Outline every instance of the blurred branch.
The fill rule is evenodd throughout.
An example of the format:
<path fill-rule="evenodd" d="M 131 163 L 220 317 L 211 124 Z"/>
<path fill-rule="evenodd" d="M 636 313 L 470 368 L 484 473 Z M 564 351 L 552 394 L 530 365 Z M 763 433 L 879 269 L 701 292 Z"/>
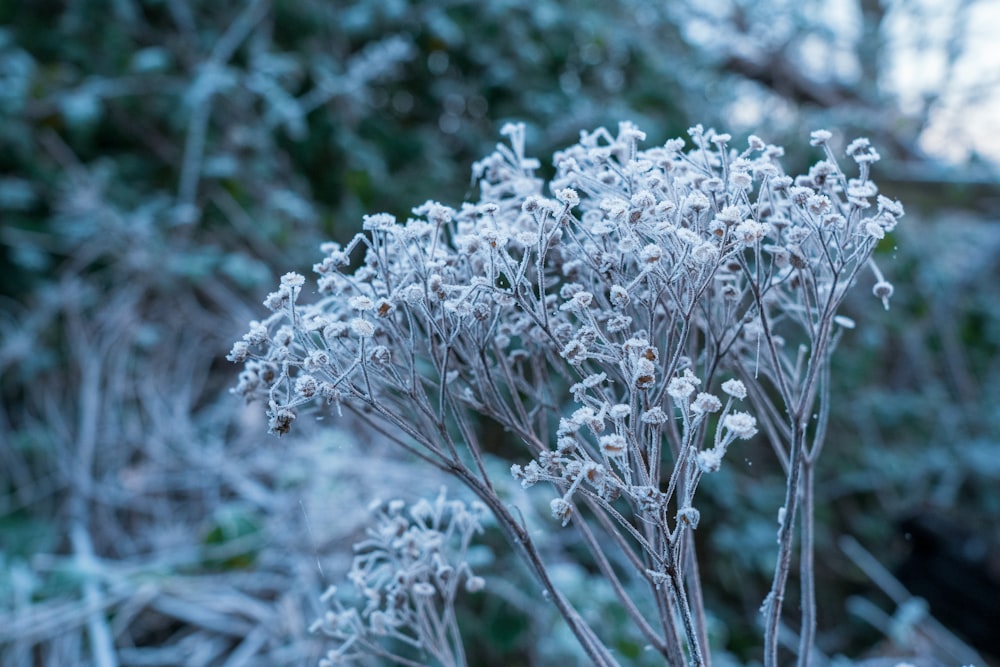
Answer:
<path fill-rule="evenodd" d="M 845 535 L 838 542 L 841 550 L 866 576 L 891 598 L 898 608 L 902 609 L 916 600 L 896 578 L 868 551 L 853 537 Z M 975 650 L 956 636 L 931 616 L 927 615 L 922 619 L 915 621 L 929 643 L 934 656 L 944 664 L 980 665 L 987 664 Z M 878 615 L 874 613 L 874 606 L 867 602 L 856 609 L 873 622 L 877 622 Z"/>
<path fill-rule="evenodd" d="M 118 663 L 110 630 L 104 615 L 104 596 L 94 578 L 90 573 L 94 565 L 94 554 L 93 545 L 86 527 L 82 523 L 76 522 L 71 527 L 70 536 L 80 569 L 87 574 L 83 586 L 84 598 L 88 611 L 87 627 L 91 646 L 91 651 L 96 667 L 117 667 Z"/>
<path fill-rule="evenodd" d="M 868 105 L 851 90 L 830 84 L 816 82 L 804 75 L 799 67 L 791 63 L 784 51 L 781 49 L 761 54 L 757 59 L 734 54 L 723 61 L 723 69 L 760 83 L 780 96 L 796 104 L 810 104 L 826 108 L 840 107 L 847 105 Z"/>
<path fill-rule="evenodd" d="M 233 22 L 214 46 L 207 61 L 200 66 L 200 71 L 192 86 L 199 93 L 193 101 L 194 106 L 189 121 L 177 193 L 179 222 L 191 222 L 196 214 L 196 197 L 201 171 L 206 138 L 216 83 L 213 79 L 225 63 L 229 61 L 238 47 L 249 35 L 252 30 L 265 16 L 270 6 L 269 0 L 254 0 Z"/>

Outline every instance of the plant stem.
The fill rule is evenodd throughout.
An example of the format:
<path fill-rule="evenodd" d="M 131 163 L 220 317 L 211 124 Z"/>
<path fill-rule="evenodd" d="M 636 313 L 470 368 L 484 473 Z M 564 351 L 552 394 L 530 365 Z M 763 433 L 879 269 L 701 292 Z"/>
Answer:
<path fill-rule="evenodd" d="M 803 419 L 796 419 L 793 425 L 792 439 L 789 460 L 789 474 L 786 490 L 783 520 L 778 533 L 779 550 L 771 589 L 764 606 L 765 626 L 764 667 L 778 667 L 778 643 L 782 603 L 791 565 L 795 519 L 797 510 L 803 449 L 805 442 L 806 424 Z"/>
<path fill-rule="evenodd" d="M 548 570 L 527 530 L 510 512 L 500 498 L 485 484 L 464 467 L 453 471 L 491 510 L 508 537 L 520 551 L 552 601 L 595 666 L 600 667 L 620 667 L 618 663 L 607 648 L 568 600 L 563 596 L 549 576 Z"/>
<path fill-rule="evenodd" d="M 797 667 L 810 667 L 817 622 L 814 577 L 814 504 L 813 487 L 814 477 L 813 462 L 807 457 L 803 457 L 801 482 L 802 498 L 800 564 L 801 608 L 802 613 Z"/>

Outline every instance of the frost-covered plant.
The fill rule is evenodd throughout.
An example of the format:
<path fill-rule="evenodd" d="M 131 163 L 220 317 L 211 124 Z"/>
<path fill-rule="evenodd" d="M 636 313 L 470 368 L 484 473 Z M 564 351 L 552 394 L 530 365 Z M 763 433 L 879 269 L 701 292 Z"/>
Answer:
<path fill-rule="evenodd" d="M 338 596 L 337 587 L 330 587 L 321 599 L 333 607 L 312 625 L 312 629 L 337 640 L 340 644 L 328 653 L 321 666 L 343 664 L 371 655 L 387 658 L 404 665 L 421 665 L 426 663 L 396 653 L 390 642 L 394 641 L 446 667 L 466 664 L 454 605 L 459 589 L 476 593 L 484 588 L 484 579 L 473 573 L 468 562 L 468 552 L 473 536 L 482 530 L 481 522 L 486 508 L 479 503 L 467 504 L 457 500 L 448 501 L 444 489 L 433 503 L 422 499 L 408 508 L 403 500 L 375 503 L 375 524 L 366 531 L 368 538 L 354 545 L 356 553 L 348 579 L 367 602 L 361 610 L 344 604 Z"/>
<path fill-rule="evenodd" d="M 892 288 L 871 261 L 872 251 L 903 213 L 899 203 L 878 195 L 868 169 L 879 156 L 863 138 L 847 147 L 860 173 L 851 179 L 839 169 L 824 130 L 811 137 L 826 153 L 806 174 L 790 178 L 780 168 L 782 150 L 751 135 L 747 150 L 732 149 L 730 136 L 693 126 L 689 150 L 681 138 L 641 151 L 642 131 L 623 122 L 616 136 L 601 128 L 555 156 L 555 175 L 548 187 L 535 173 L 540 163 L 525 156 L 523 126 L 505 127 L 510 143 L 474 166 L 482 190 L 479 200 L 454 209 L 429 201 L 402 224 L 384 213 L 365 217 L 364 232 L 347 245 L 325 244 L 315 304 L 298 303 L 306 279 L 289 273 L 264 303 L 274 313 L 235 344 L 229 358 L 244 365 L 236 393 L 266 399 L 271 431 L 285 434 L 307 403 L 350 408 L 413 455 L 459 478 L 489 507 L 596 665 L 618 664 L 599 636 L 553 583 L 535 541 L 511 508 L 500 500 L 487 470 L 475 415 L 491 419 L 523 441 L 531 458 L 511 470 L 526 487 L 544 481 L 556 489 L 550 506 L 556 521 L 573 526 L 644 639 L 671 664 L 706 664 L 708 647 L 705 611 L 692 532 L 700 525 L 694 494 L 703 475 L 718 470 L 733 443 L 763 431 L 788 474 L 785 502 L 778 511 L 778 547 L 773 585 L 763 605 L 766 665 L 777 665 L 778 634 L 797 530 L 800 536 L 802 604 L 799 661 L 808 663 L 815 629 L 812 571 L 812 472 L 826 434 L 830 356 L 842 332 L 854 325 L 836 311 L 861 272 L 870 266 L 877 278 L 873 293 L 887 304 Z M 659 614 L 648 620 L 632 597 L 635 580 L 642 581 Z M 363 250 L 363 264 L 350 271 L 353 252 Z"/>

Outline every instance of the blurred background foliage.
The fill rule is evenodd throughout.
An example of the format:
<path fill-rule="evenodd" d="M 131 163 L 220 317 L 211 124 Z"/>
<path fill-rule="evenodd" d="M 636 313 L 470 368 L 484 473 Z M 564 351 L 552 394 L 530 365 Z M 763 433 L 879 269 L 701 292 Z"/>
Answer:
<path fill-rule="evenodd" d="M 818 485 L 822 650 L 827 656 L 955 650 L 922 606 L 892 596 L 892 583 L 838 548 L 849 534 L 928 602 L 930 613 L 984 653 L 1000 653 L 974 621 L 1000 617 L 992 591 L 1000 572 L 1000 311 L 999 64 L 989 41 L 1000 27 L 996 2 L 823 1 L 457 0 L 248 0 L 0 0 L 0 663 L 7 665 L 314 665 L 324 646 L 306 633 L 323 587 L 345 569 L 368 499 L 384 494 L 434 492 L 437 481 L 343 422 L 280 443 L 267 436 L 257 405 L 245 410 L 227 392 L 236 371 L 221 359 L 281 272 L 309 270 L 321 240 L 351 238 L 365 212 L 405 213 L 428 198 L 455 205 L 475 194 L 469 165 L 491 149 L 505 120 L 525 120 L 532 153 L 544 160 L 582 130 L 633 119 L 657 144 L 697 123 L 787 146 L 787 168 L 801 169 L 820 156 L 807 143 L 808 131 L 826 126 L 845 140 L 868 135 L 884 156 L 875 173 L 884 193 L 907 203 L 909 216 L 881 250 L 884 268 L 897 287 L 891 312 L 882 312 L 863 284 L 849 310 L 860 326 L 843 340 L 836 363 L 835 415 Z M 764 443 L 755 443 L 705 487 L 701 551 L 719 648 L 735 661 L 756 660 L 759 641 L 753 619 L 769 578 L 780 474 Z M 472 664 L 549 664 L 580 661 L 572 640 L 525 591 L 534 590 L 496 535 L 485 536 L 496 557 L 487 595 L 468 601 Z M 559 577 L 595 613 L 629 664 L 643 664 L 643 649 L 585 568 L 566 563 Z M 499 442 L 498 457 L 519 455 Z"/>

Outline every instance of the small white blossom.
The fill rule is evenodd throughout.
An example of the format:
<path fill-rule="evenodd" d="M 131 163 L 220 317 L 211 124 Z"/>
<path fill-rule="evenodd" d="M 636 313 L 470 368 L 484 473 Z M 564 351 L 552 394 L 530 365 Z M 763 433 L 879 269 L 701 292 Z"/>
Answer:
<path fill-rule="evenodd" d="M 722 404 L 718 397 L 705 392 L 700 392 L 690 406 L 692 411 L 697 414 L 713 413 L 721 409 Z"/>
<path fill-rule="evenodd" d="M 746 399 L 747 391 L 745 385 L 739 379 L 733 378 L 723 383 L 721 387 L 724 392 L 729 395 L 740 400 Z"/>
<path fill-rule="evenodd" d="M 359 311 L 371 311 L 374 307 L 374 302 L 368 296 L 356 296 L 349 299 L 349 306 L 353 309 Z"/>
<path fill-rule="evenodd" d="M 580 201 L 579 194 L 573 188 L 564 188 L 559 190 L 555 193 L 558 200 L 570 207 L 574 207 L 578 205 Z"/>
<path fill-rule="evenodd" d="M 640 358 L 637 363 L 636 368 L 633 374 L 633 382 L 636 389 L 650 389 L 655 383 L 656 366 L 648 359 L 644 358 Z"/>
<path fill-rule="evenodd" d="M 684 378 L 675 377 L 670 380 L 667 387 L 667 394 L 678 401 L 684 401 L 694 393 L 695 389 L 694 385 Z"/>
<path fill-rule="evenodd" d="M 561 498 L 555 498 L 550 503 L 550 507 L 553 517 L 561 521 L 563 526 L 566 526 L 570 521 L 572 513 L 572 506 L 565 500 Z"/>
<path fill-rule="evenodd" d="M 826 130 L 822 129 L 820 130 L 812 131 L 810 144 L 814 146 L 818 146 L 826 144 L 832 137 L 832 133 Z"/>
<path fill-rule="evenodd" d="M 869 220 L 864 223 L 864 231 L 866 235 L 876 240 L 882 240 L 885 236 L 885 230 L 879 223 L 873 220 Z"/>
<path fill-rule="evenodd" d="M 375 329 L 371 323 L 361 318 L 355 318 L 350 321 L 349 326 L 352 332 L 357 336 L 364 338 L 368 338 L 374 335 Z"/>
<path fill-rule="evenodd" d="M 573 339 L 560 350 L 560 355 L 569 362 L 574 365 L 580 365 L 587 359 L 587 348 L 581 341 Z"/>
<path fill-rule="evenodd" d="M 266 342 L 268 338 L 268 333 L 267 328 L 259 322 L 255 321 L 250 324 L 249 331 L 243 336 L 243 340 L 247 342 L 250 346 L 260 345 Z"/>
<path fill-rule="evenodd" d="M 309 399 L 316 395 L 319 387 L 319 384 L 315 377 L 305 374 L 296 378 L 295 387 L 295 393 L 305 399 Z"/>
<path fill-rule="evenodd" d="M 659 261 L 663 254 L 663 251 L 661 247 L 655 244 L 648 244 L 641 250 L 640 257 L 644 263 L 655 263 Z"/>
<path fill-rule="evenodd" d="M 395 226 L 396 220 L 394 216 L 386 213 L 379 213 L 372 215 L 364 215 L 362 226 L 364 230 L 374 231 L 381 230 L 386 230 Z"/>
<path fill-rule="evenodd" d="M 230 352 L 226 358 L 230 361 L 236 363 L 244 363 L 249 357 L 249 346 L 247 342 L 243 341 L 236 341 L 234 344 Z"/>
<path fill-rule="evenodd" d="M 615 404 L 608 411 L 609 416 L 614 419 L 626 419 L 631 413 L 631 407 L 626 404 Z"/>
<path fill-rule="evenodd" d="M 649 424 L 657 425 L 665 423 L 669 418 L 665 412 L 658 406 L 655 406 L 643 412 L 640 418 L 641 422 Z"/>
<path fill-rule="evenodd" d="M 689 526 L 692 530 L 697 529 L 700 520 L 700 513 L 696 508 L 688 506 L 679 511 L 676 517 L 677 523 Z"/>
<path fill-rule="evenodd" d="M 263 303 L 263 305 L 272 311 L 276 312 L 280 310 L 290 303 L 291 299 L 289 288 L 286 286 L 282 286 L 279 290 L 268 294 Z"/>
<path fill-rule="evenodd" d="M 424 289 L 414 283 L 404 288 L 401 292 L 401 299 L 405 302 L 411 305 L 416 305 L 424 301 Z"/>
<path fill-rule="evenodd" d="M 617 308 L 622 309 L 626 308 L 629 304 L 631 300 L 627 291 L 625 288 L 619 285 L 613 285 L 610 289 L 609 299 L 612 305 Z"/>
<path fill-rule="evenodd" d="M 689 245 L 693 246 L 700 245 L 702 241 L 702 237 L 698 233 L 686 228 L 680 228 L 676 230 L 677 238 Z"/>
<path fill-rule="evenodd" d="M 624 437 L 618 434 L 611 434 L 613 435 L 602 436 L 599 441 L 601 451 L 607 456 L 612 458 L 617 457 L 624 456 L 626 452 L 626 441 Z"/>
<path fill-rule="evenodd" d="M 769 225 L 766 223 L 760 223 L 750 219 L 742 221 L 736 228 L 735 231 L 737 237 L 743 244 L 748 246 L 756 243 L 762 239 L 769 232 Z"/>
<path fill-rule="evenodd" d="M 757 433 L 756 422 L 755 418 L 748 413 L 742 412 L 735 412 L 726 416 L 724 420 L 724 424 L 725 428 L 741 439 L 747 439 L 751 438 Z"/>
<path fill-rule="evenodd" d="M 719 252 L 715 245 L 710 242 L 704 242 L 695 247 L 691 253 L 691 257 L 696 261 L 702 264 L 709 264 L 713 262 L 718 258 Z"/>
<path fill-rule="evenodd" d="M 730 176 L 730 183 L 736 190 L 746 190 L 750 188 L 753 182 L 752 176 L 748 173 L 744 171 L 735 171 Z"/>
<path fill-rule="evenodd" d="M 293 272 L 285 273 L 281 278 L 281 285 L 291 288 L 299 288 L 303 286 L 305 282 L 305 278 L 300 274 Z"/>
<path fill-rule="evenodd" d="M 631 197 L 630 202 L 633 208 L 641 210 L 652 208 L 656 203 L 656 199 L 652 192 L 648 190 L 641 190 Z"/>
<path fill-rule="evenodd" d="M 881 299 L 886 310 L 889 310 L 889 301 L 894 292 L 894 288 L 892 284 L 883 280 L 881 280 L 875 284 L 873 288 L 873 295 L 877 298 Z"/>
<path fill-rule="evenodd" d="M 683 209 L 685 213 L 693 213 L 697 214 L 710 208 L 711 204 L 707 197 L 702 192 L 694 192 L 686 197 L 683 203 Z"/>
<path fill-rule="evenodd" d="M 715 448 L 703 451 L 700 451 L 696 457 L 696 464 L 703 473 L 714 473 L 720 469 L 723 452 Z"/>

